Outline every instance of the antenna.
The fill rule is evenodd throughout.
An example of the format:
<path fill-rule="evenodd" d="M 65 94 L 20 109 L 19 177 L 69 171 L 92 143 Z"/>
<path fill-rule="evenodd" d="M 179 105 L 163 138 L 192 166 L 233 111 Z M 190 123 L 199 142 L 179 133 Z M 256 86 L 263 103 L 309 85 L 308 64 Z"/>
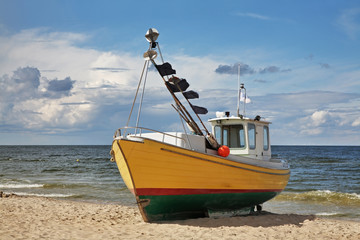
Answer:
<path fill-rule="evenodd" d="M 240 116 L 239 112 L 240 104 L 240 62 L 238 65 L 238 97 L 237 110 L 237 114 L 238 118 Z"/>

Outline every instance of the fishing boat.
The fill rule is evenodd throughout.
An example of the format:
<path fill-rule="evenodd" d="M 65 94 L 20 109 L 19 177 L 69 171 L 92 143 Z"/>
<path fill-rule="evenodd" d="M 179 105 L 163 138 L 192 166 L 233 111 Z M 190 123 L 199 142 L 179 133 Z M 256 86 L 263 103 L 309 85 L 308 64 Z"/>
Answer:
<path fill-rule="evenodd" d="M 111 152 L 112 160 L 115 160 L 123 180 L 127 187 L 135 197 L 138 207 L 145 222 L 151 222 L 217 216 L 223 214 L 239 215 L 260 209 L 261 204 L 275 197 L 286 187 L 290 174 L 289 166 L 286 161 L 272 158 L 269 131 L 269 122 L 258 116 L 251 118 L 245 117 L 246 90 L 243 84 L 239 84 L 237 100 L 238 108 L 235 116 L 227 112 L 217 112 L 215 117 L 208 120 L 211 126 L 211 132 L 207 130 L 206 125 L 198 115 L 207 113 L 207 109 L 191 103 L 191 99 L 198 98 L 198 93 L 192 90 L 187 90 L 189 84 L 186 80 L 176 76 L 176 72 L 168 62 L 164 62 L 157 39 L 159 35 L 157 29 L 152 28 L 147 31 L 145 36 L 149 43 L 149 48 L 144 54 L 145 62 L 128 120 L 127 125 L 115 131 Z M 162 132 L 139 126 L 139 114 L 135 126 L 129 127 L 130 117 L 136 104 L 141 112 L 142 94 L 140 89 L 145 89 L 146 78 L 150 63 L 154 66 L 165 86 L 174 100 L 174 114 L 179 114 L 184 130 L 180 132 Z M 239 108 L 240 102 L 244 102 L 244 112 L 240 115 Z M 155 60 L 159 53 L 161 57 L 161 63 L 157 64 Z"/>

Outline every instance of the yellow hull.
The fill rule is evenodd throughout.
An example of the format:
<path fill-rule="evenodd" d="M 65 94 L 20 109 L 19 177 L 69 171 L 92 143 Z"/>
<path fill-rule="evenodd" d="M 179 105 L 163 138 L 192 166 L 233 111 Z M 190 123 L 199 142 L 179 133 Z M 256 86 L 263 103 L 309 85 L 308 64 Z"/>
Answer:
<path fill-rule="evenodd" d="M 287 184 L 290 172 L 288 169 L 282 170 L 265 168 L 231 161 L 221 157 L 200 153 L 151 140 L 145 139 L 144 142 L 140 142 L 125 140 L 115 140 L 113 143 L 113 149 L 115 152 L 115 158 L 121 174 L 126 184 L 129 189 L 134 189 L 134 184 L 137 189 L 153 188 L 201 189 L 252 189 L 256 190 L 273 189 L 283 190 Z M 132 175 L 133 181 L 131 180 Z"/>
<path fill-rule="evenodd" d="M 113 140 L 112 151 L 122 177 L 129 190 L 135 195 L 140 210 L 145 221 L 151 221 L 177 219 L 206 216 L 206 211 L 211 209 L 226 210 L 231 210 L 254 206 L 262 203 L 272 198 L 281 192 L 287 184 L 290 174 L 289 169 L 273 169 L 232 161 L 221 157 L 193 151 L 148 139 L 141 141 L 121 140 Z"/>

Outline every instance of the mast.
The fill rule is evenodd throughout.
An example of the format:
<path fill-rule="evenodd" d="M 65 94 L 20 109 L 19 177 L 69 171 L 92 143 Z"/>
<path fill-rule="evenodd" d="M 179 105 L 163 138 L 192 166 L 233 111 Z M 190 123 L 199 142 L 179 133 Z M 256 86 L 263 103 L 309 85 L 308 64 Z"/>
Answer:
<path fill-rule="evenodd" d="M 175 92 L 180 92 L 184 97 L 202 125 L 206 133 L 206 138 L 211 146 L 217 149 L 219 145 L 214 137 L 210 133 L 202 121 L 198 114 L 205 114 L 209 111 L 205 108 L 193 105 L 188 99 L 198 98 L 199 97 L 197 93 L 193 91 L 189 91 L 185 92 L 189 85 L 185 79 L 181 79 L 174 76 L 176 72 L 168 62 L 164 63 L 160 49 L 159 44 L 156 40 L 159 35 L 158 31 L 154 28 L 150 28 L 145 36 L 149 43 L 149 47 L 148 51 L 144 53 L 144 58 L 151 61 L 154 65 L 161 77 L 164 83 L 174 100 L 176 104 L 175 110 L 177 111 L 181 118 L 185 120 L 189 126 L 193 129 L 196 134 L 200 135 L 204 135 L 202 131 L 198 125 L 194 120 L 191 115 L 175 94 Z M 155 50 L 156 46 L 158 48 L 163 64 L 161 65 L 157 65 L 154 59 L 156 58 L 157 54 Z M 167 80 L 165 80 L 164 76 L 167 76 Z M 169 75 L 172 75 L 169 80 Z"/>

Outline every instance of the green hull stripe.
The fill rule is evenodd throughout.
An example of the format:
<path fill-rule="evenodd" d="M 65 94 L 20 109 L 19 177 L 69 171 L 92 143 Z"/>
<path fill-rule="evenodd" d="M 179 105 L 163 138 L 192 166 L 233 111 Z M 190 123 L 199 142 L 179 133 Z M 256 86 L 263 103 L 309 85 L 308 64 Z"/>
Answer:
<path fill-rule="evenodd" d="M 250 193 L 205 194 L 183 195 L 168 195 L 146 196 L 139 196 L 140 204 L 143 208 L 144 211 L 147 216 L 148 221 L 176 220 L 193 218 L 206 217 L 208 210 L 219 211 L 227 211 L 238 210 L 247 207 L 251 207 L 265 202 L 276 196 L 279 192 L 252 192 Z"/>

